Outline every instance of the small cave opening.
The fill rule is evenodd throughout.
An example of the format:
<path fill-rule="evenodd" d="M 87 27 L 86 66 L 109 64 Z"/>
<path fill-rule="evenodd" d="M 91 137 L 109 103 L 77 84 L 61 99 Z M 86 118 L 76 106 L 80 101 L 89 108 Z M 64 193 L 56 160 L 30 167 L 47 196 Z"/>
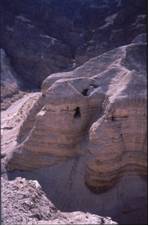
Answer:
<path fill-rule="evenodd" d="M 83 96 L 89 96 L 92 91 L 98 87 L 97 85 L 91 84 L 90 83 L 89 87 L 88 87 L 82 90 L 84 91 L 81 92 Z"/>
<path fill-rule="evenodd" d="M 81 116 L 80 107 L 76 107 L 74 110 L 74 118 L 80 118 Z"/>
<path fill-rule="evenodd" d="M 87 96 L 88 96 L 88 89 L 84 89 L 82 92 L 82 95 Z"/>

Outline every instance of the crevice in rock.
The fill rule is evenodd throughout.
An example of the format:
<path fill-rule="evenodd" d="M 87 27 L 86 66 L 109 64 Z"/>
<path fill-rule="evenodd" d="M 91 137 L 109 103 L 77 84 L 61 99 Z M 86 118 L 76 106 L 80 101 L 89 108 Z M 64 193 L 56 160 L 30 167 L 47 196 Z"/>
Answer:
<path fill-rule="evenodd" d="M 123 119 L 128 118 L 128 115 L 124 116 L 117 116 L 119 117 L 113 116 L 111 117 L 111 121 L 117 121 Z"/>
<path fill-rule="evenodd" d="M 83 89 L 84 90 L 80 93 L 84 96 L 89 96 L 90 95 L 93 90 L 94 92 L 94 88 L 95 90 L 98 86 L 94 84 L 90 84 L 87 88 Z"/>
<path fill-rule="evenodd" d="M 74 118 L 81 118 L 81 116 L 80 107 L 77 107 L 73 110 L 75 111 L 74 116 Z"/>

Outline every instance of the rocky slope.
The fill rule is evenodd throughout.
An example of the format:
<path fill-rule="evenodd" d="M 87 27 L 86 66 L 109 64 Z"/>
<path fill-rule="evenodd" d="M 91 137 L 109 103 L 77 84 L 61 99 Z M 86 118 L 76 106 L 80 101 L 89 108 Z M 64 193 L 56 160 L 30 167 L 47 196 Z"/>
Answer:
<path fill-rule="evenodd" d="M 122 45 L 130 43 L 137 35 L 146 33 L 146 30 L 147 0 L 124 0 L 120 1 L 116 0 L 101 1 L 93 0 L 67 0 L 63 1 L 59 0 L 31 0 L 13 0 L 13 4 L 11 0 L 1 0 L 1 12 L 2 18 L 1 23 L 2 27 L 1 47 L 6 51 L 12 62 L 14 70 L 16 71 L 26 88 L 39 88 L 43 80 L 50 74 L 56 72 L 68 71 L 86 61 L 93 56 L 97 56 L 106 51 Z"/>
<path fill-rule="evenodd" d="M 146 43 L 142 42 L 134 42 L 134 43 L 114 49 L 90 60 L 83 65 L 71 72 L 55 74 L 48 77 L 43 83 L 42 88 L 42 92 L 34 102 L 31 108 L 26 115 L 24 122 L 20 124 L 17 130 L 15 144 L 10 146 L 8 143 L 5 147 L 6 154 L 5 162 L 9 171 L 16 170 L 9 174 L 10 178 L 20 175 L 27 178 L 39 180 L 45 190 L 52 201 L 61 209 L 65 211 L 81 210 L 114 217 L 119 223 L 142 223 L 146 222 L 146 207 L 147 185 L 146 181 L 147 171 L 147 143 L 146 136 L 147 132 L 146 123 L 147 116 L 146 69 Z M 19 170 L 23 170 L 22 174 Z M 53 184 L 54 187 L 49 186 Z M 75 194 L 75 201 L 73 198 Z"/>
<path fill-rule="evenodd" d="M 65 213 L 58 211 L 54 205 L 49 201 L 38 182 L 36 181 L 27 180 L 20 178 L 18 178 L 13 181 L 8 181 L 2 178 L 2 208 L 1 212 L 2 216 L 2 224 L 20 224 L 18 225 L 25 224 L 40 224 L 38 225 L 45 224 L 100 224 L 117 224 L 113 221 L 107 217 L 102 217 L 95 215 L 81 212 Z"/>

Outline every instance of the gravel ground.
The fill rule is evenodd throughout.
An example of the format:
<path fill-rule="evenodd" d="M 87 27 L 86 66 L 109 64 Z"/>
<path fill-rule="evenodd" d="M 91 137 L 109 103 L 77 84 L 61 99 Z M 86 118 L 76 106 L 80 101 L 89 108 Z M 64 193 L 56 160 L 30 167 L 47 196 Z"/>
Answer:
<path fill-rule="evenodd" d="M 41 187 L 37 181 L 29 180 L 23 178 L 19 177 L 14 180 L 10 181 L 4 178 L 1 179 L 2 185 L 2 220 L 1 224 L 11 225 L 16 224 L 20 225 L 23 224 L 117 224 L 110 219 L 112 218 L 105 217 L 101 217 L 93 214 L 80 212 L 80 211 L 69 213 L 63 213 L 56 209 L 56 208 L 46 196 Z"/>

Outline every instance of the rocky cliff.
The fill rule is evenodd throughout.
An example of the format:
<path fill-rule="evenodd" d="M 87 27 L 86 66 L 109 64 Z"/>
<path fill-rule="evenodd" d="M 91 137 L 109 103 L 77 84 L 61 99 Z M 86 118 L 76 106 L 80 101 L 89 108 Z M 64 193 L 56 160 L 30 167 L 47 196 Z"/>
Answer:
<path fill-rule="evenodd" d="M 146 138 L 147 132 L 146 121 L 147 117 L 146 62 L 146 43 L 142 42 L 134 43 L 117 48 L 107 52 L 100 56 L 93 58 L 73 71 L 65 73 L 51 75 L 43 82 L 42 89 L 42 93 L 34 103 L 20 127 L 17 137 L 17 141 L 15 145 L 11 147 L 10 153 L 7 157 L 7 166 L 8 170 L 19 170 L 30 171 L 27 177 L 37 177 L 45 187 L 47 192 L 62 209 L 66 210 L 80 208 L 84 211 L 87 208 L 96 213 L 106 214 L 117 218 L 122 222 L 123 214 L 127 215 L 124 222 L 138 221 L 141 222 L 145 219 L 146 211 L 146 184 L 145 179 L 147 175 L 147 142 Z M 62 193 L 64 197 L 59 196 L 59 202 L 53 192 L 50 187 L 50 183 L 55 183 L 55 187 L 60 186 L 61 180 L 63 180 L 61 189 L 57 188 Z M 73 193 L 76 194 L 76 201 L 65 202 L 64 199 L 72 200 Z M 110 206 L 103 206 L 105 196 Z M 81 198 L 78 197 L 82 189 L 84 192 Z M 116 195 L 114 200 L 111 203 L 112 194 Z M 136 219 L 132 218 L 133 212 L 137 215 Z M 144 212 L 144 214 L 138 215 L 138 210 Z M 82 199 L 86 199 L 86 203 L 82 203 Z M 100 204 L 94 199 L 101 200 Z M 47 179 L 42 175 L 46 174 Z M 63 207 L 59 203 L 63 203 Z M 141 200 L 141 202 L 134 200 Z M 121 188 L 124 187 L 125 191 Z"/>

